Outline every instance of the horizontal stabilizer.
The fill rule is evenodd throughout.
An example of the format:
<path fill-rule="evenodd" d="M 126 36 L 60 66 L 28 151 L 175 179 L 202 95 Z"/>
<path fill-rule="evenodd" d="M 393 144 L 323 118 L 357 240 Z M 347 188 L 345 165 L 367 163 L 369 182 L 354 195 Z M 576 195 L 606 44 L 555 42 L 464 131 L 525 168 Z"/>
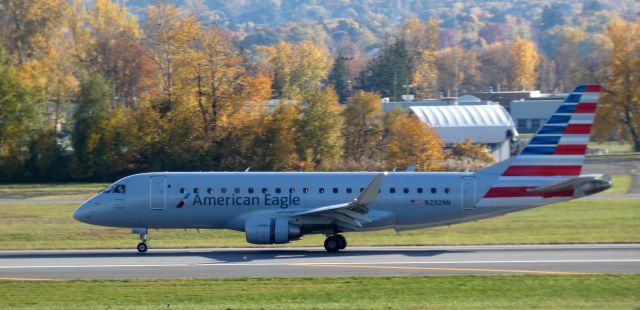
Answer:
<path fill-rule="evenodd" d="M 568 179 L 555 183 L 538 187 L 532 188 L 527 189 L 528 192 L 541 194 L 558 192 L 564 190 L 573 189 L 577 189 L 588 183 L 598 184 L 603 186 L 608 184 L 607 189 L 611 184 L 610 176 L 601 174 L 598 175 L 585 175 Z"/>

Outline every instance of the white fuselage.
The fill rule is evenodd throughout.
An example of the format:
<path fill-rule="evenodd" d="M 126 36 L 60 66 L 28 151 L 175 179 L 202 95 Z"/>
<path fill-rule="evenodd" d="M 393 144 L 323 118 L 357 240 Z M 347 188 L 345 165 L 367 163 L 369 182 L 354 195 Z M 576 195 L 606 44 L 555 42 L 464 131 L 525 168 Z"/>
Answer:
<path fill-rule="evenodd" d="M 124 185 L 124 193 L 102 192 L 89 200 L 73 215 L 76 219 L 91 224 L 120 227 L 163 228 L 220 228 L 244 231 L 246 219 L 250 216 L 264 215 L 269 216 L 284 216 L 297 212 L 332 205 L 351 202 L 377 173 L 369 172 L 292 173 L 244 172 L 231 173 L 225 172 L 177 172 L 173 173 L 148 173 L 133 175 L 119 180 L 112 186 Z M 362 230 L 373 230 L 391 228 L 403 230 L 452 224 L 494 216 L 518 210 L 569 199 L 571 197 L 559 197 L 537 200 L 533 203 L 517 204 L 506 206 L 476 207 L 476 203 L 489 186 L 481 173 L 436 173 L 398 172 L 388 174 L 383 180 L 377 199 L 368 208 L 371 222 L 363 225 Z M 304 224 L 312 227 L 323 224 L 322 216 Z"/>

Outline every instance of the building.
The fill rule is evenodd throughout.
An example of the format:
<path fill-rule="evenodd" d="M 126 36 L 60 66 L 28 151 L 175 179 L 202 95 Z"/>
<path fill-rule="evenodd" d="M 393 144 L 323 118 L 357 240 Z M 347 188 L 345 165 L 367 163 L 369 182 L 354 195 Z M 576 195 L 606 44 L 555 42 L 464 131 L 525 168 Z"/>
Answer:
<path fill-rule="evenodd" d="M 477 97 L 469 95 L 465 95 L 458 97 L 444 97 L 437 99 L 427 99 L 415 101 L 407 101 L 391 102 L 383 99 L 383 112 L 386 112 L 394 108 L 399 108 L 408 109 L 413 106 L 441 106 L 464 105 L 488 105 L 497 104 L 497 102 L 490 101 L 486 100 L 482 100 Z"/>
<path fill-rule="evenodd" d="M 522 133 L 535 133 L 538 129 L 558 108 L 566 97 L 566 94 L 554 94 L 543 97 L 517 100 L 510 102 L 510 113 L 516 125 L 518 131 Z"/>
<path fill-rule="evenodd" d="M 496 104 L 489 105 L 459 105 L 437 106 L 412 106 L 408 108 L 411 114 L 437 130 L 444 143 L 448 145 L 469 139 L 473 142 L 486 145 L 497 162 L 508 159 L 517 143 L 518 133 L 513 120 L 504 107 Z"/>
<path fill-rule="evenodd" d="M 516 100 L 542 98 L 548 96 L 548 94 L 544 94 L 539 91 L 535 90 L 533 91 L 500 91 L 478 92 L 473 93 L 473 97 L 474 96 L 482 100 L 491 101 L 496 102 L 504 107 L 509 111 L 510 109 L 510 103 Z"/>

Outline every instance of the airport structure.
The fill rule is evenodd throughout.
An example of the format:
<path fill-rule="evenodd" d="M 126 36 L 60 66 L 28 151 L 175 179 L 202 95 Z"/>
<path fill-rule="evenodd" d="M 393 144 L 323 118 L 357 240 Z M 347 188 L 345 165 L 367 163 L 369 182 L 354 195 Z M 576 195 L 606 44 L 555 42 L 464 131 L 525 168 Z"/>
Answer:
<path fill-rule="evenodd" d="M 435 129 L 443 140 L 446 146 L 469 139 L 474 143 L 486 145 L 497 162 L 503 161 L 509 158 L 518 140 L 518 132 L 510 115 L 501 105 L 493 104 L 489 105 L 460 105 L 438 106 L 409 106 L 409 113 Z"/>

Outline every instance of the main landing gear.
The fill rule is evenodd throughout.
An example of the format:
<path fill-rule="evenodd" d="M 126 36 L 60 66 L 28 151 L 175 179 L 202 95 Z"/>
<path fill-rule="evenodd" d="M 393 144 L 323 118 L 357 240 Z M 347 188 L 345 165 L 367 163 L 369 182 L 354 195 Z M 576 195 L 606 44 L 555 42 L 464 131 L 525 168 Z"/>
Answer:
<path fill-rule="evenodd" d="M 133 228 L 132 231 L 133 234 L 138 234 L 139 236 L 140 243 L 137 245 L 137 249 L 139 253 L 145 253 L 148 249 L 148 243 L 147 245 L 148 237 L 148 230 L 145 228 Z"/>
<path fill-rule="evenodd" d="M 347 245 L 347 242 L 345 237 L 339 234 L 335 234 L 335 235 L 328 236 L 324 243 L 324 246 L 327 252 L 336 252 L 340 250 L 345 249 Z"/>

